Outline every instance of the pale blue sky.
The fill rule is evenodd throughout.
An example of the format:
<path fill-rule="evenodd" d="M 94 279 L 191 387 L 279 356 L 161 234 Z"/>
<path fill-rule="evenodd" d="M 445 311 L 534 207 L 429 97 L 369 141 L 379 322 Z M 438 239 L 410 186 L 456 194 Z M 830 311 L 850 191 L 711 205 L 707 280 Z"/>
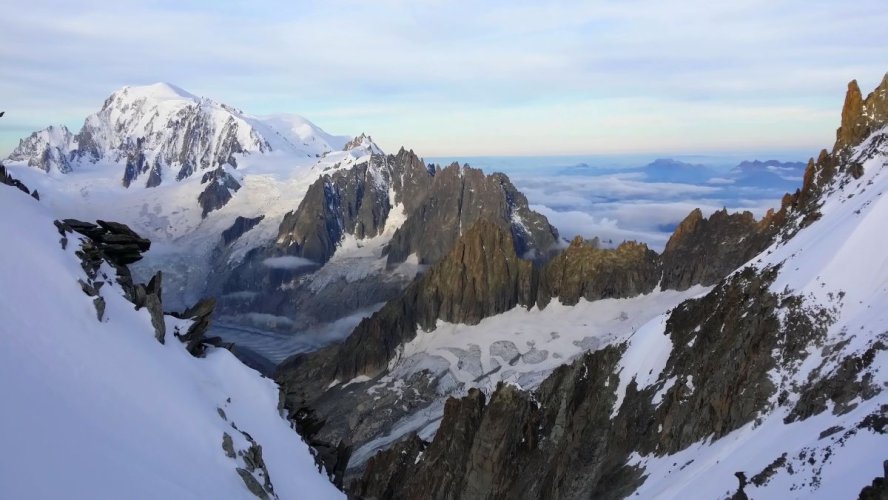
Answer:
<path fill-rule="evenodd" d="M 97 110 L 107 95 L 123 85 L 166 81 L 256 114 L 299 112 L 331 133 L 348 134 L 368 132 L 388 151 L 405 144 L 426 156 L 459 155 L 626 153 L 693 153 L 722 151 L 815 150 L 832 144 L 847 81 L 856 77 L 866 93 L 888 70 L 888 3 L 883 0 L 756 0 L 731 2 L 655 0 L 524 2 L 411 1 L 235 2 L 10 0 L 4 3 L 0 43 L 0 108 L 8 112 L 0 121 L 0 155 L 5 156 L 21 136 L 46 125 L 62 123 L 77 131 L 86 115 Z"/>

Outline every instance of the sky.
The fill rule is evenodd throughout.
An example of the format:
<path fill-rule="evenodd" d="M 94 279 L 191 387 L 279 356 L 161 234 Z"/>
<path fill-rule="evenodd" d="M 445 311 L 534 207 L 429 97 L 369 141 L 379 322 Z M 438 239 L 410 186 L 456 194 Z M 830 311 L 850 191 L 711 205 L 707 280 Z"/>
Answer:
<path fill-rule="evenodd" d="M 0 157 L 8 154 L 22 136 L 51 124 L 63 124 L 76 131 L 112 91 L 124 86 L 165 81 L 256 115 L 289 112 L 301 114 L 331 133 L 354 135 L 367 131 L 387 151 L 404 145 L 426 156 L 467 155 L 668 154 L 736 151 L 817 150 L 832 145 L 848 80 L 857 79 L 866 94 L 888 70 L 888 3 L 883 0 L 742 0 L 733 2 L 650 0 L 526 2 L 521 0 L 481 2 L 422 0 L 248 2 L 5 0 L 0 38 L 0 108 L 7 113 L 0 121 Z"/>

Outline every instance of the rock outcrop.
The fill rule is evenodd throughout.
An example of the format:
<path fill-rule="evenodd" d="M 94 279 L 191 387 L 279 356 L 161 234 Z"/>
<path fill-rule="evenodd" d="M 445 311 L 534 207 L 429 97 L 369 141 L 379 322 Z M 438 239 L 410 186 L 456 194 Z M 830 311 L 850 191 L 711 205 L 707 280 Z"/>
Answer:
<path fill-rule="evenodd" d="M 287 214 L 281 222 L 276 245 L 288 255 L 295 255 L 321 263 L 326 262 L 335 252 L 336 246 L 345 234 L 352 234 L 361 239 L 376 236 L 381 232 L 392 206 L 389 196 L 389 184 L 392 173 L 382 157 L 376 156 L 369 161 L 345 170 L 322 176 L 311 186 L 295 211 Z"/>
<path fill-rule="evenodd" d="M 107 258 L 111 263 L 119 267 L 123 267 L 138 261 L 142 258 L 142 254 L 150 249 L 151 242 L 140 236 L 127 226 L 120 223 L 98 220 L 95 224 L 74 219 L 66 219 L 57 223 L 60 232 L 76 232 L 85 236 L 97 245 L 103 256 Z"/>
<path fill-rule="evenodd" d="M 80 259 L 88 280 L 80 283 L 84 293 L 94 298 L 98 319 L 102 321 L 105 303 L 99 292 L 109 276 L 100 273 L 101 266 L 105 261 L 115 269 L 117 283 L 122 287 L 126 299 L 133 303 L 136 309 L 147 308 L 155 334 L 155 339 L 165 344 L 166 326 L 162 298 L 162 272 L 158 271 L 147 284 L 135 283 L 128 265 L 141 259 L 142 253 L 149 250 L 151 242 L 140 236 L 123 223 L 99 220 L 95 224 L 74 219 L 54 222 L 61 236 L 62 249 L 67 246 L 70 233 L 78 233 L 86 238 L 76 252 Z M 188 351 L 195 356 L 202 356 L 207 345 L 222 345 L 221 338 L 205 338 L 215 306 L 215 299 L 209 298 L 201 301 L 181 313 L 171 312 L 172 317 L 193 320 L 185 333 L 175 332 L 177 338 L 184 342 Z"/>
<path fill-rule="evenodd" d="M 207 184 L 206 188 L 202 191 L 198 197 L 198 202 L 202 210 L 202 217 L 206 217 L 208 213 L 223 207 L 233 197 L 232 193 L 238 191 L 241 187 L 240 183 L 229 173 L 224 170 L 221 166 L 204 174 L 201 181 L 202 184 Z"/>
<path fill-rule="evenodd" d="M 414 200 L 404 203 L 408 218 L 393 236 L 388 249 L 388 263 L 403 262 L 410 254 L 416 254 L 421 263 L 434 263 L 440 260 L 455 243 L 459 237 L 480 219 L 486 219 L 511 232 L 517 255 L 531 259 L 545 257 L 556 242 L 557 233 L 543 216 L 529 209 L 526 198 L 514 186 L 504 174 L 496 173 L 486 176 L 481 170 L 455 164 L 434 171 L 432 181 L 426 193 L 416 193 Z"/>
<path fill-rule="evenodd" d="M 0 164 L 0 183 L 13 187 L 18 189 L 26 194 L 32 194 L 29 188 L 23 183 L 17 179 L 10 175 L 8 171 L 4 165 Z"/>
<path fill-rule="evenodd" d="M 185 334 L 177 334 L 177 337 L 186 344 L 187 351 L 195 356 L 202 356 L 207 345 L 212 345 L 216 346 L 221 345 L 222 341 L 217 337 L 205 337 L 210 325 L 211 320 L 216 304 L 215 298 L 207 298 L 201 300 L 193 306 L 180 313 L 171 313 L 172 316 L 183 319 L 191 319 L 192 322 Z"/>
<path fill-rule="evenodd" d="M 836 133 L 836 142 L 834 146 L 834 152 L 858 145 L 872 133 L 888 122 L 888 72 L 879 85 L 864 100 L 856 80 L 849 82 L 841 117 L 841 124 Z"/>
<path fill-rule="evenodd" d="M 707 219 L 703 217 L 702 212 L 695 208 L 678 226 L 669 239 L 662 254 L 663 274 L 661 289 L 685 290 L 696 284 L 713 285 L 729 273 L 749 260 L 770 245 L 779 227 L 772 222 L 772 217 L 766 217 L 758 222 L 750 212 L 729 214 L 726 209 L 717 211 Z"/>
<path fill-rule="evenodd" d="M 545 256 L 557 239 L 557 233 L 543 216 L 530 210 L 526 199 L 503 174 L 486 175 L 480 170 L 454 164 L 444 168 L 425 165 L 417 155 L 402 148 L 398 154 L 385 156 L 373 154 L 368 161 L 347 169 L 324 175 L 311 186 L 298 208 L 283 218 L 276 243 L 277 253 L 302 257 L 321 263 L 326 262 L 333 254 L 343 235 L 350 234 L 360 239 L 379 235 L 388 220 L 390 211 L 398 205 L 405 219 L 393 235 L 386 250 L 389 264 L 402 263 L 410 254 L 416 254 L 420 263 L 427 264 L 441 260 L 460 236 L 478 220 L 487 219 L 512 232 L 517 254 L 524 257 Z"/>
<path fill-rule="evenodd" d="M 601 249 L 595 241 L 584 241 L 578 237 L 571 242 L 570 246 L 547 263 L 542 269 L 537 303 L 542 309 L 555 297 L 566 305 L 575 305 L 582 299 L 591 301 L 606 298 L 625 298 L 651 292 L 656 286 L 660 273 L 659 256 L 645 245 L 631 241 L 622 243 L 615 249 Z"/>
<path fill-rule="evenodd" d="M 249 218 L 238 216 L 230 227 L 222 232 L 222 241 L 224 245 L 229 245 L 249 231 L 263 220 L 265 216 L 263 215 L 256 216 L 258 217 Z"/>

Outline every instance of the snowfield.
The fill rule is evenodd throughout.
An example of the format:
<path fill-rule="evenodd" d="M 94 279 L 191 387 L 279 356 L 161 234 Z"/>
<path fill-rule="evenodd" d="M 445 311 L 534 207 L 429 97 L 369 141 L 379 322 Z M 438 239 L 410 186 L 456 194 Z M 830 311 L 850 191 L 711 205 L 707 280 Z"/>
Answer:
<path fill-rule="evenodd" d="M 77 280 L 85 276 L 74 253 L 79 245 L 78 238 L 71 238 L 66 251 L 61 249 L 51 210 L 16 189 L 0 185 L 0 232 L 6 236 L 0 252 L 0 276 L 5 292 L 0 303 L 0 387 L 0 438 L 8 451 L 0 456 L 0 498 L 89 498 L 93 499 L 218 498 L 254 498 L 234 468 L 244 466 L 243 458 L 229 458 L 222 449 L 223 433 L 231 435 L 235 451 L 250 448 L 246 436 L 234 429 L 235 425 L 259 443 L 276 494 L 283 499 L 316 499 L 344 497 L 316 468 L 307 446 L 278 413 L 278 386 L 244 365 L 226 350 L 210 349 L 205 358 L 193 358 L 169 332 L 165 345 L 156 342 L 147 310 L 135 311 L 115 283 L 109 282 L 100 290 L 108 305 L 102 322 L 98 322 L 92 300 L 82 292 Z M 167 317 L 169 331 L 184 321 Z"/>

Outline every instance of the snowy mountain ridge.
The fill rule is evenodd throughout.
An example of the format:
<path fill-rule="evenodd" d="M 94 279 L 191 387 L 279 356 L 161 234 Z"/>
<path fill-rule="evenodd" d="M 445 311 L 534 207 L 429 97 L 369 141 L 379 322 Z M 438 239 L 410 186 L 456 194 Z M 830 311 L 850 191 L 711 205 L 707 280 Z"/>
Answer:
<path fill-rule="evenodd" d="M 98 163 L 106 163 L 124 167 L 122 182 L 126 188 L 144 175 L 148 176 L 143 185 L 150 187 L 187 178 L 197 172 L 224 166 L 238 167 L 238 159 L 246 155 L 276 152 L 286 155 L 305 157 L 317 157 L 343 147 L 349 138 L 330 135 L 299 115 L 277 115 L 265 118 L 250 116 L 235 108 L 204 97 L 198 97 L 167 82 L 143 86 L 127 86 L 111 94 L 98 112 L 87 117 L 81 130 L 74 135 L 64 127 L 50 127 L 23 139 L 7 159 L 9 163 L 23 162 L 47 172 L 67 173 L 75 169 Z"/>

